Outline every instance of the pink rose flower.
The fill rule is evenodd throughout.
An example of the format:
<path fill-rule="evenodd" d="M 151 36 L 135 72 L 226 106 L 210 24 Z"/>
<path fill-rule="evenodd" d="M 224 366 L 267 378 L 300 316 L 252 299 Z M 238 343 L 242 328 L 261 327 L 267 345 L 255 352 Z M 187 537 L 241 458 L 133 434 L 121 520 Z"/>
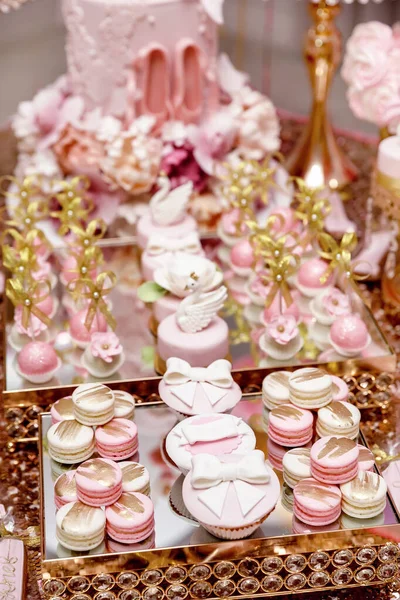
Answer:
<path fill-rule="evenodd" d="M 365 23 L 357 25 L 347 43 L 345 57 L 342 69 L 342 77 L 353 89 L 359 91 L 379 84 L 387 76 L 390 63 L 390 54 L 394 48 L 394 38 L 392 28 L 380 22 L 374 21 L 369 23 Z"/>
<path fill-rule="evenodd" d="M 351 109 L 358 118 L 374 123 L 378 127 L 390 126 L 395 128 L 399 122 L 400 118 L 400 83 L 393 75 L 389 75 L 377 86 L 360 91 L 350 87 L 347 95 Z"/>
<path fill-rule="evenodd" d="M 348 297 L 337 289 L 333 289 L 332 291 L 326 294 L 323 298 L 322 303 L 327 312 L 333 317 L 337 317 L 346 315 L 351 313 L 351 309 Z"/>
<path fill-rule="evenodd" d="M 189 139 L 194 148 L 194 156 L 197 162 L 203 170 L 209 175 L 215 175 L 215 171 L 216 163 L 224 159 L 227 154 L 232 150 L 237 132 L 237 127 L 233 118 L 227 111 L 221 111 L 218 113 L 214 114 L 212 118 L 199 127 L 192 127 L 189 131 Z"/>
<path fill-rule="evenodd" d="M 91 339 L 90 348 L 93 356 L 102 360 L 107 363 L 112 363 L 114 356 L 119 356 L 122 352 L 122 346 L 116 334 L 112 332 L 100 333 L 102 332 L 96 332 L 92 334 Z"/>
<path fill-rule="evenodd" d="M 285 316 L 281 315 L 273 318 L 268 324 L 265 330 L 269 336 L 280 345 L 284 345 L 287 344 L 296 337 L 300 333 L 297 326 L 296 319 L 291 315 L 287 315 Z"/>
<path fill-rule="evenodd" d="M 190 181 L 193 183 L 194 190 L 200 193 L 206 188 L 209 177 L 202 169 L 194 157 L 194 148 L 188 141 L 179 146 L 171 145 L 161 161 L 160 170 L 165 172 L 171 182 L 172 190 Z"/>

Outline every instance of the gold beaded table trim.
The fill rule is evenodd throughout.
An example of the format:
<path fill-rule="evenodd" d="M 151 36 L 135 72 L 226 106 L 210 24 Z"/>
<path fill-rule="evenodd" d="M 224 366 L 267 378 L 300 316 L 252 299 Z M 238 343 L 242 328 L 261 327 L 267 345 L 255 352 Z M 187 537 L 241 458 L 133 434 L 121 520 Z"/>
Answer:
<path fill-rule="evenodd" d="M 141 570 L 130 569 L 111 573 L 102 572 L 92 575 L 79 574 L 70 577 L 52 578 L 44 573 L 43 590 L 48 600 L 88 600 L 93 598 L 98 600 L 183 600 L 190 598 L 202 600 L 220 598 L 238 598 L 242 596 L 266 596 L 317 590 L 387 583 L 393 581 L 398 572 L 399 546 L 390 542 L 383 545 L 374 545 L 334 550 L 319 550 L 308 553 L 296 553 L 281 556 L 275 555 L 254 558 L 226 559 L 193 564 L 172 564 L 168 566 Z M 235 542 L 240 549 L 241 542 Z M 146 553 L 140 553 L 144 559 Z"/>

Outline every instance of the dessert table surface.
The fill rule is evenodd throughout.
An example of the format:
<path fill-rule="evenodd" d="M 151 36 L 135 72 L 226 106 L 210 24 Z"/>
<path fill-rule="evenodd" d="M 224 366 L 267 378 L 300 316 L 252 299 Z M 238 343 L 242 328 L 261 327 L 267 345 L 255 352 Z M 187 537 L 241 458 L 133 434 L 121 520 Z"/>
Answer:
<path fill-rule="evenodd" d="M 0 498 L 5 507 L 12 507 L 17 528 L 23 530 L 30 526 L 39 526 L 39 459 L 36 445 L 9 446 L 5 430 L 4 414 L 0 409 Z M 340 132 L 338 136 L 339 144 L 359 169 L 360 177 L 351 187 L 351 196 L 346 203 L 346 208 L 349 218 L 358 223 L 362 222 L 369 190 L 370 175 L 376 149 L 372 140 Z M 400 407 L 400 375 L 397 383 L 393 387 L 393 399 L 384 415 L 380 409 L 363 410 L 364 432 L 368 441 L 377 444 L 388 452 L 393 448 L 396 432 L 396 415 Z M 379 283 L 361 285 L 366 301 L 370 303 L 374 316 L 396 352 L 400 354 L 400 325 L 389 321 L 383 309 Z M 365 587 L 357 589 L 345 589 L 312 594 L 316 600 L 367 600 L 399 598 L 399 593 L 388 587 Z M 40 555 L 38 551 L 29 550 L 29 579 L 26 600 L 37 600 L 41 598 L 38 583 L 40 575 Z M 283 153 L 287 155 L 302 131 L 303 123 L 299 120 L 283 114 L 282 129 Z M 310 597 L 309 593 L 298 596 L 306 598 Z M 0 328 L 3 329 L 3 324 L 0 320 Z"/>

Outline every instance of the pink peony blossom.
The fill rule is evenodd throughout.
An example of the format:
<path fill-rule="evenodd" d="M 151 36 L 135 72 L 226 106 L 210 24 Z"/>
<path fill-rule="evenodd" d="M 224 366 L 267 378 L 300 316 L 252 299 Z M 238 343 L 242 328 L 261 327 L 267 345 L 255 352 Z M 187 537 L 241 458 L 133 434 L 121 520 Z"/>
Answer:
<path fill-rule="evenodd" d="M 396 128 L 400 121 L 400 83 L 393 75 L 389 75 L 377 86 L 360 91 L 350 87 L 347 94 L 351 110 L 352 110 L 356 117 L 373 123 L 379 127 L 389 126 L 392 128 Z"/>
<path fill-rule="evenodd" d="M 111 332 L 102 333 L 100 332 L 94 332 L 91 337 L 90 348 L 93 356 L 102 360 L 107 363 L 111 363 L 114 357 L 121 355 L 123 349 L 119 339 L 115 333 Z"/>
<path fill-rule="evenodd" d="M 342 69 L 342 77 L 353 89 L 359 91 L 370 87 L 377 86 L 387 76 L 390 65 L 390 55 L 394 48 L 394 40 L 392 28 L 380 22 L 374 21 L 357 25 L 347 43 L 345 57 Z"/>
<path fill-rule="evenodd" d="M 216 163 L 224 159 L 227 154 L 232 150 L 237 132 L 237 126 L 231 115 L 226 111 L 221 111 L 218 113 L 214 114 L 212 118 L 199 127 L 193 126 L 189 131 L 189 139 L 194 147 L 194 156 L 197 162 L 203 170 L 210 175 L 215 175 L 216 167 Z"/>
<path fill-rule="evenodd" d="M 174 189 L 190 181 L 193 183 L 194 190 L 200 193 L 207 187 L 208 175 L 202 169 L 195 159 L 192 145 L 188 142 L 183 143 L 180 147 L 170 146 L 167 154 L 162 157 L 160 170 L 165 172 L 171 182 L 172 189 Z"/>
<path fill-rule="evenodd" d="M 333 317 L 337 317 L 346 315 L 351 313 L 351 309 L 348 297 L 337 289 L 333 289 L 332 291 L 324 295 L 322 303 L 327 312 Z"/>
<path fill-rule="evenodd" d="M 296 337 L 299 333 L 296 320 L 292 315 L 287 315 L 285 316 L 281 315 L 273 318 L 268 324 L 266 328 L 267 334 L 276 342 L 281 345 L 287 344 Z"/>

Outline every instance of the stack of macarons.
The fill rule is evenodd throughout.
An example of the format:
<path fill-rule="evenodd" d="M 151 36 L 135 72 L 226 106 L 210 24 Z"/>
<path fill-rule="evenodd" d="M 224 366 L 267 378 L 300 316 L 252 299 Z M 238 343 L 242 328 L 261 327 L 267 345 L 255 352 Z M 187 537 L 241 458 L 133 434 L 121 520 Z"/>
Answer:
<path fill-rule="evenodd" d="M 96 450 L 102 458 L 114 460 L 126 460 L 134 456 L 138 451 L 138 434 L 136 424 L 131 420 L 134 414 L 135 402 L 133 397 L 125 392 L 115 392 L 103 384 L 90 383 L 81 385 L 75 389 L 71 397 L 67 397 L 55 402 L 51 409 L 52 425 L 47 433 L 49 455 L 54 460 L 61 463 L 70 464 L 80 463 L 90 458 Z"/>
<path fill-rule="evenodd" d="M 131 544 L 142 541 L 151 535 L 154 529 L 154 511 L 153 504 L 149 497 L 150 490 L 148 470 L 140 464 L 126 461 L 122 467 L 116 462 L 103 458 L 96 458 L 87 461 L 78 466 L 76 470 L 67 472 L 59 477 L 54 487 L 55 503 L 58 510 L 56 517 L 56 537 L 61 545 L 71 550 L 90 550 L 99 545 L 104 539 L 106 531 L 116 542 Z M 81 512 L 92 519 L 91 523 L 80 522 L 80 527 L 77 527 Z"/>
<path fill-rule="evenodd" d="M 363 456 L 360 462 L 360 448 L 354 440 L 344 437 L 329 436 L 319 439 L 312 447 L 309 454 L 309 464 L 300 464 L 297 456 L 290 456 L 290 451 L 283 459 L 285 481 L 291 488 L 294 482 L 294 516 L 299 520 L 309 525 L 322 526 L 335 522 L 343 512 L 347 515 L 361 519 L 367 519 L 378 516 L 384 509 L 386 505 L 386 484 L 381 476 L 368 470 L 371 466 L 367 456 Z M 296 476 L 300 481 L 295 482 Z"/>

